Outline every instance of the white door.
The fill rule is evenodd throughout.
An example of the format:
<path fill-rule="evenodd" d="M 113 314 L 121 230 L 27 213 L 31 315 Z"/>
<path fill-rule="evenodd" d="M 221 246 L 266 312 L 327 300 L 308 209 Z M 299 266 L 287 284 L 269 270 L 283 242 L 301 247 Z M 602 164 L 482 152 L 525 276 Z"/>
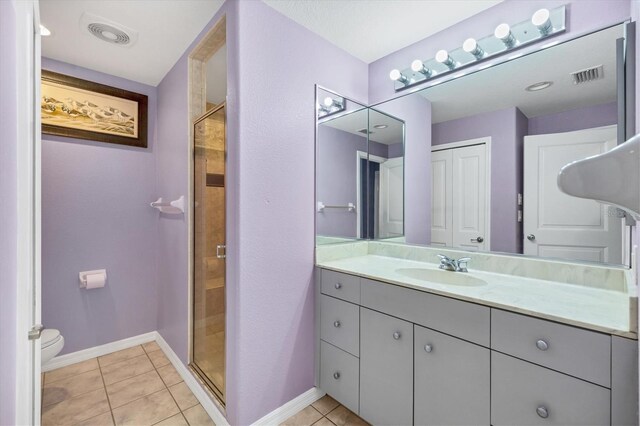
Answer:
<path fill-rule="evenodd" d="M 482 144 L 452 150 L 453 178 L 453 218 L 452 222 L 453 232 L 453 246 L 473 250 L 485 250 L 487 237 L 486 232 L 486 213 L 487 209 L 486 184 L 487 175 L 486 162 L 486 146 Z"/>
<path fill-rule="evenodd" d="M 452 188 L 453 177 L 452 170 L 452 149 L 437 151 L 432 152 L 432 204 L 431 245 L 438 246 L 452 246 L 453 231 L 452 224 L 453 217 L 452 208 L 452 199 L 453 201 Z"/>
<path fill-rule="evenodd" d="M 396 237 L 404 235 L 404 178 L 403 167 L 404 161 L 402 157 L 387 160 L 380 164 L 380 190 L 379 229 L 379 238 L 385 238 Z"/>
<path fill-rule="evenodd" d="M 562 133 L 531 136 L 525 136 L 524 162 L 524 253 L 528 255 L 612 263 L 622 263 L 622 240 L 623 224 L 621 219 L 610 213 L 610 206 L 593 201 L 570 196 L 560 191 L 557 185 L 557 177 L 560 169 L 570 162 L 606 152 L 616 146 L 616 125 L 599 128 Z"/>
<path fill-rule="evenodd" d="M 452 148 L 446 148 L 446 144 L 434 148 L 445 148 L 432 152 L 432 245 L 457 247 L 469 250 L 486 250 L 489 246 L 488 230 L 489 204 L 487 149 L 486 139 L 481 139 L 454 143 Z"/>

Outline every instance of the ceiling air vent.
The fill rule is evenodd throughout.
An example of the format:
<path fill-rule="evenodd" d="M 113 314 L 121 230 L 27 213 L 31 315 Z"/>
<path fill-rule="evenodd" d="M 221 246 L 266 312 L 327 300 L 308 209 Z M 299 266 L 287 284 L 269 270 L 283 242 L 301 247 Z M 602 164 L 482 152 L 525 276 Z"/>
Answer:
<path fill-rule="evenodd" d="M 365 134 L 371 134 L 375 133 L 372 131 L 368 131 L 368 129 L 364 128 L 357 130 L 357 132 L 367 135 Z"/>
<path fill-rule="evenodd" d="M 604 78 L 603 65 L 597 66 L 582 70 L 571 73 L 574 85 L 586 83 Z"/>
<path fill-rule="evenodd" d="M 84 12 L 80 20 L 80 26 L 83 31 L 86 30 L 91 34 L 101 40 L 124 47 L 129 47 L 133 45 L 137 39 L 138 35 L 136 31 L 114 22 L 102 17 L 90 13 Z"/>

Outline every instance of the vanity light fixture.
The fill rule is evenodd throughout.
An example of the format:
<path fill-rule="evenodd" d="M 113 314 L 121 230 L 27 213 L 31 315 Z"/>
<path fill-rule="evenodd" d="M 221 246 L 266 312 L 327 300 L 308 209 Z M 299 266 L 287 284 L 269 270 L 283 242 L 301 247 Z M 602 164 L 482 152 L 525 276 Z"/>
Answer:
<path fill-rule="evenodd" d="M 526 91 L 533 92 L 540 91 L 545 89 L 551 86 L 554 83 L 551 81 L 541 81 L 543 82 L 538 82 L 530 85 L 525 88 Z"/>
<path fill-rule="evenodd" d="M 482 59 L 485 55 L 485 51 L 478 45 L 477 41 L 473 38 L 467 38 L 463 44 L 463 50 L 468 53 L 472 54 L 476 59 Z"/>
<path fill-rule="evenodd" d="M 392 81 L 398 81 L 404 84 L 406 86 L 409 82 L 408 78 L 404 75 L 397 69 L 393 69 L 390 73 L 389 76 Z"/>
<path fill-rule="evenodd" d="M 511 48 L 515 45 L 517 41 L 511 30 L 509 24 L 503 23 L 496 27 L 494 32 L 494 36 L 502 41 L 507 48 Z"/>
<path fill-rule="evenodd" d="M 435 57 L 436 61 L 448 67 L 450 69 L 448 70 L 453 70 L 456 66 L 456 65 L 455 61 L 451 57 L 446 50 L 442 49 L 437 52 Z"/>
<path fill-rule="evenodd" d="M 343 106 L 342 102 L 335 99 L 331 97 L 326 97 L 323 102 L 324 106 L 328 109 L 330 109 L 334 107 L 339 108 Z"/>
<path fill-rule="evenodd" d="M 531 23 L 536 26 L 542 35 L 547 35 L 553 28 L 550 17 L 550 10 L 542 8 L 536 11 L 532 16 Z"/>
<path fill-rule="evenodd" d="M 388 125 L 384 124 L 380 124 L 372 126 L 377 129 L 384 129 L 388 127 Z"/>
<path fill-rule="evenodd" d="M 432 70 L 428 68 L 424 65 L 423 61 L 419 59 L 417 59 L 412 62 L 411 67 L 412 71 L 421 73 L 422 74 L 427 78 L 431 76 L 432 74 Z"/>
<path fill-rule="evenodd" d="M 40 24 L 40 35 L 44 37 L 47 37 L 51 35 L 51 31 L 47 28 L 44 25 Z"/>
<path fill-rule="evenodd" d="M 335 98 L 331 96 L 328 96 L 323 99 L 322 104 L 318 103 L 316 104 L 317 114 L 317 118 L 323 118 L 330 115 L 340 112 L 344 111 L 346 108 L 346 100 L 341 97 Z"/>

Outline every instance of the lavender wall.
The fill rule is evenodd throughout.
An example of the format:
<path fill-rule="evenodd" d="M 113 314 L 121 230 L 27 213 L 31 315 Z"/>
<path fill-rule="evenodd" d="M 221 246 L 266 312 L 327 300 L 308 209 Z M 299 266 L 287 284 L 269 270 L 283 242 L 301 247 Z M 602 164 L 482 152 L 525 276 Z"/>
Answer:
<path fill-rule="evenodd" d="M 16 20 L 15 0 L 0 1 L 0 100 L 0 173 L 0 195 L 3 199 L 0 203 L 0 270 L 0 349 L 0 365 L 2 369 L 0 376 L 0 425 L 14 425 L 16 416 L 16 368 L 17 316 L 16 307 L 18 283 L 17 278 L 17 209 L 15 208 L 17 201 L 17 113 L 15 106 L 18 102 L 16 66 Z"/>
<path fill-rule="evenodd" d="M 43 58 L 42 68 L 49 70 L 148 95 L 149 145 L 147 149 L 44 135 L 42 145 L 42 318 L 47 327 L 59 329 L 65 338 L 64 354 L 155 330 L 157 323 L 157 287 L 156 282 L 157 212 L 147 204 L 156 199 L 154 144 L 156 123 L 156 88 L 49 59 Z M 108 282 L 105 288 L 87 291 L 79 288 L 78 273 L 82 271 L 107 268 Z"/>
<path fill-rule="evenodd" d="M 542 134 L 566 132 L 603 126 L 612 125 L 617 123 L 617 106 L 616 102 L 607 103 L 578 108 L 558 113 L 545 115 L 534 117 L 528 119 L 528 135 L 537 135 Z"/>
<path fill-rule="evenodd" d="M 375 106 L 376 109 L 396 117 L 401 117 L 405 122 L 405 158 L 404 162 L 405 184 L 405 239 L 407 243 L 416 244 L 429 244 L 431 240 L 431 150 L 432 137 L 431 116 L 431 103 L 421 96 L 409 96 L 395 99 Z"/>
<path fill-rule="evenodd" d="M 427 38 L 397 51 L 369 64 L 369 99 L 371 103 L 377 103 L 398 96 L 394 91 L 394 83 L 388 79 L 390 69 L 408 67 L 415 58 L 425 58 L 434 57 L 436 52 L 440 49 L 452 50 L 459 47 L 463 40 L 469 37 L 479 39 L 492 33 L 495 27 L 502 22 L 515 23 L 531 19 L 532 13 L 543 6 L 551 9 L 564 4 L 568 5 L 567 22 L 567 31 L 561 35 L 555 36 L 553 40 L 567 40 L 583 33 L 592 31 L 621 22 L 630 17 L 630 0 L 612 0 L 604 2 L 600 0 L 546 0 L 542 6 L 539 0 L 507 0 Z M 521 50 L 525 52 L 538 48 L 537 44 Z M 478 67 L 469 67 L 468 72 Z"/>
<path fill-rule="evenodd" d="M 520 159 L 522 155 L 522 134 L 526 128 L 526 119 L 518 109 L 512 108 L 491 112 L 435 124 L 433 126 L 432 144 L 435 145 L 491 136 L 491 245 L 490 250 L 495 251 L 517 253 L 521 245 L 521 234 L 520 227 L 516 220 L 517 216 L 517 193 L 522 190 L 522 182 L 517 178 L 522 175 L 521 163 Z"/>

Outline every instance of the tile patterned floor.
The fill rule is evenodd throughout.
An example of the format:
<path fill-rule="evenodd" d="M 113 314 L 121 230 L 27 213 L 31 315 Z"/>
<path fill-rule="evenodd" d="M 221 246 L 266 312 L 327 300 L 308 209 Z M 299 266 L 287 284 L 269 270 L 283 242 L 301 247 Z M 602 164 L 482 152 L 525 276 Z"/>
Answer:
<path fill-rule="evenodd" d="M 369 424 L 340 404 L 328 395 L 325 396 L 305 408 L 285 421 L 279 426 L 367 426 Z"/>
<path fill-rule="evenodd" d="M 134 347 L 44 373 L 42 396 L 42 426 L 58 425 L 117 426 L 123 425 L 200 426 L 216 426 L 207 414 L 155 341 Z"/>

